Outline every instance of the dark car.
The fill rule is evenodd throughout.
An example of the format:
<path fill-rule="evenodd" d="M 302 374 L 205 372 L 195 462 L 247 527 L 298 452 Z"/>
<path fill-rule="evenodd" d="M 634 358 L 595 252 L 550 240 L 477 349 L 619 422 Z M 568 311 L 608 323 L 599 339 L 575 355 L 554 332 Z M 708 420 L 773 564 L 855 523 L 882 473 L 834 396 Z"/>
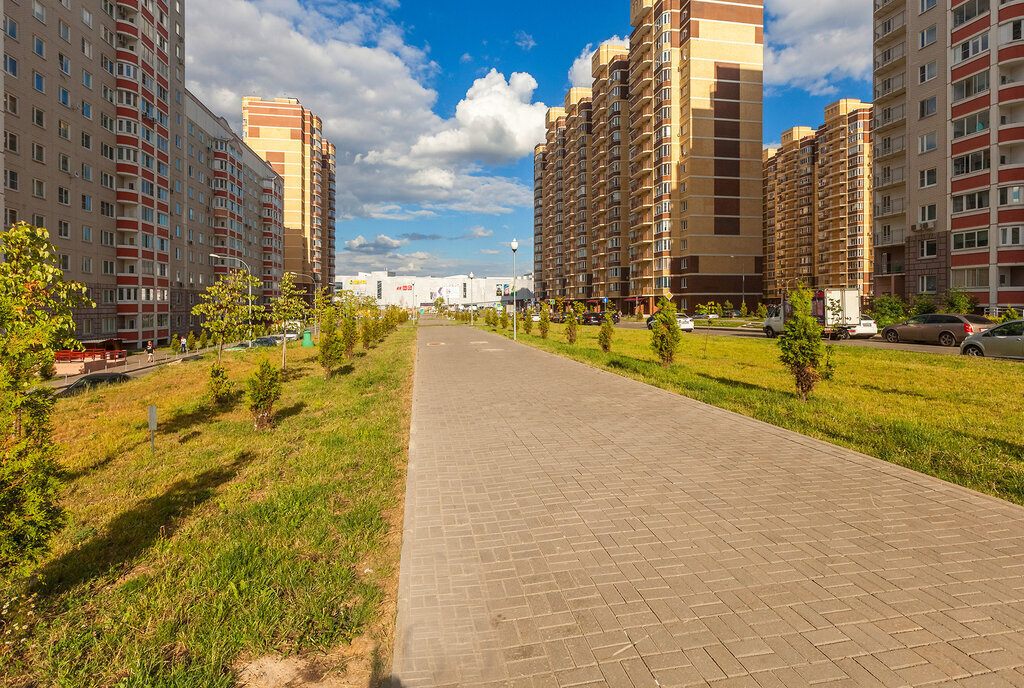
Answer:
<path fill-rule="evenodd" d="M 565 323 L 565 312 L 553 312 L 550 316 L 550 322 L 555 323 Z"/>
<path fill-rule="evenodd" d="M 280 344 L 273 337 L 259 337 L 253 340 L 253 347 L 274 347 Z"/>
<path fill-rule="evenodd" d="M 582 324 L 587 325 L 602 325 L 606 315 L 610 315 L 613 323 L 619 323 L 619 317 L 617 313 L 613 312 L 587 312 L 582 315 Z"/>
<path fill-rule="evenodd" d="M 994 326 L 994 322 L 982 316 L 970 314 L 927 314 L 914 317 L 908 320 L 885 327 L 882 332 L 882 338 L 891 343 L 906 341 L 936 343 L 949 347 L 961 344 L 964 339 L 973 334 L 986 331 Z"/>
<path fill-rule="evenodd" d="M 123 383 L 131 379 L 128 375 L 121 373 L 92 373 L 82 377 L 56 395 L 59 397 L 69 397 L 92 389 L 103 385 Z"/>

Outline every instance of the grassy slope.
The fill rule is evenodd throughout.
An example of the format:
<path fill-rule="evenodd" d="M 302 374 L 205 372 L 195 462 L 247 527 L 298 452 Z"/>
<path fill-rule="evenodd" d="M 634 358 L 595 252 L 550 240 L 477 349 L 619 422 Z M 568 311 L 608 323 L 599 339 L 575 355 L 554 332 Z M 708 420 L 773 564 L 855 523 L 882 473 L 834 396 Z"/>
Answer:
<path fill-rule="evenodd" d="M 571 347 L 564 343 L 561 325 L 552 325 L 548 340 L 519 333 L 525 343 L 673 391 L 695 399 L 850 448 L 1024 505 L 1024 448 L 1020 425 L 1024 414 L 1024 365 L 1017 362 L 847 346 L 836 347 L 838 370 L 834 380 L 820 383 L 809 402 L 803 403 L 795 396 L 793 379 L 778 360 L 778 349 L 770 340 L 711 336 L 704 356 L 706 334 L 685 334 L 674 366 L 662 368 L 649 348 L 649 332 L 617 328 L 611 354 L 603 354 L 596 343 L 597 327 L 581 327 L 578 343 Z"/>
<path fill-rule="evenodd" d="M 68 446 L 66 465 L 71 477 L 66 501 L 73 519 L 44 566 L 40 601 L 45 619 L 28 639 L 35 648 L 17 662 L 0 662 L 0 675 L 15 683 L 28 678 L 68 686 L 231 686 L 231 665 L 241 658 L 338 647 L 378 622 L 383 591 L 397 574 L 398 546 L 389 529 L 399 534 L 416 328 L 401 328 L 333 380 L 324 381 L 311 349 L 289 348 L 290 367 L 274 430 L 255 434 L 243 399 L 221 410 L 203 400 L 209 361 L 173 366 L 126 385 L 61 402 L 56 413 L 57 440 Z M 241 382 L 255 366 L 256 352 L 226 355 L 231 379 Z M 146 404 L 158 405 L 160 417 L 155 460 L 149 452 Z"/>

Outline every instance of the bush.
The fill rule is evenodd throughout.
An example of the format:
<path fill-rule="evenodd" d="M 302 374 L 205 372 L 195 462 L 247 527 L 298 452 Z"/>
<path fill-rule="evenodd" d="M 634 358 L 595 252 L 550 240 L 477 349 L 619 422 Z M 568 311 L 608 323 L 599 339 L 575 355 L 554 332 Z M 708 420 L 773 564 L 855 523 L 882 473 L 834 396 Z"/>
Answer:
<path fill-rule="evenodd" d="M 749 313 L 746 301 L 743 301 L 739 309 L 741 317 L 745 318 L 748 317 Z"/>
<path fill-rule="evenodd" d="M 823 369 L 830 377 L 834 367 L 832 361 L 826 359 L 826 353 L 822 338 L 822 329 L 816 318 L 811 316 L 812 293 L 806 288 L 798 287 L 789 294 L 789 300 L 793 308 L 793 316 L 786 319 L 783 337 L 779 338 L 780 359 L 792 372 L 800 399 L 805 401 L 822 375 Z"/>
<path fill-rule="evenodd" d="M 734 310 L 732 302 L 730 300 L 726 300 L 722 305 L 723 309 L 725 313 L 731 313 L 732 310 Z"/>
<path fill-rule="evenodd" d="M 598 342 L 603 352 L 608 353 L 611 349 L 615 331 L 614 324 L 611 314 L 607 313 L 603 319 L 598 335 Z"/>
<path fill-rule="evenodd" d="M 533 322 L 532 318 L 533 314 L 532 312 L 527 312 L 524 317 L 522 322 L 522 326 L 524 331 L 528 335 L 532 333 L 533 326 Z"/>
<path fill-rule="evenodd" d="M 217 404 L 221 404 L 226 402 L 232 397 L 232 386 L 225 368 L 218 364 L 214 364 L 211 369 L 208 385 L 212 400 Z"/>
<path fill-rule="evenodd" d="M 206 330 L 202 330 L 199 340 L 199 349 L 205 349 L 208 345 L 209 341 L 208 338 L 208 334 Z"/>
<path fill-rule="evenodd" d="M 763 320 L 767 318 L 767 309 L 764 303 L 759 303 L 756 310 L 756 318 Z"/>
<path fill-rule="evenodd" d="M 674 356 L 682 337 L 676 318 L 676 307 L 672 301 L 662 297 L 658 305 L 659 309 L 652 324 L 650 348 L 657 355 L 663 366 L 670 366 L 674 360 Z"/>
<path fill-rule="evenodd" d="M 50 380 L 56 376 L 55 358 L 51 356 L 46 358 L 40 365 L 38 369 L 39 377 L 43 380 Z"/>
<path fill-rule="evenodd" d="M 576 343 L 578 336 L 579 320 L 579 316 L 583 308 L 582 304 L 576 303 L 566 312 L 564 335 L 567 343 L 571 345 Z"/>
<path fill-rule="evenodd" d="M 325 378 L 328 379 L 332 377 L 336 368 L 340 366 L 345 355 L 345 346 L 338 330 L 334 314 L 329 310 L 322 324 L 319 344 L 318 361 L 325 372 Z"/>
<path fill-rule="evenodd" d="M 1012 308 L 1008 308 L 1003 314 L 1000 320 L 1001 324 L 1007 322 L 1020 319 L 1021 315 L 1016 309 Z"/>
<path fill-rule="evenodd" d="M 360 339 L 363 345 L 364 350 L 369 350 L 374 339 L 373 324 L 369 318 L 364 318 L 360 324 L 359 330 L 360 332 Z"/>
<path fill-rule="evenodd" d="M 547 309 L 542 310 L 540 320 L 538 324 L 539 333 L 542 339 L 547 339 L 550 328 L 550 315 Z"/>
<path fill-rule="evenodd" d="M 358 324 L 353 316 L 347 316 L 342 319 L 341 334 L 342 346 L 346 356 L 351 359 L 354 355 L 355 348 L 359 339 Z"/>
<path fill-rule="evenodd" d="M 918 295 L 913 301 L 911 306 L 910 315 L 915 316 L 936 313 L 938 309 L 934 299 L 929 295 Z"/>
<path fill-rule="evenodd" d="M 193 333 L 190 331 L 187 336 L 186 341 L 186 347 L 188 351 L 194 351 L 196 347 L 196 339 Z"/>
<path fill-rule="evenodd" d="M 883 294 L 875 298 L 872 304 L 872 307 L 868 314 L 874 319 L 880 328 L 905 320 L 908 314 L 908 304 L 901 298 L 895 295 Z"/>
<path fill-rule="evenodd" d="M 178 353 L 180 346 L 180 335 L 172 335 L 168 349 L 169 353 L 174 354 Z"/>
<path fill-rule="evenodd" d="M 969 314 L 974 312 L 978 304 L 977 299 L 972 295 L 968 295 L 963 289 L 955 288 L 946 293 L 944 305 L 946 312 L 957 314 Z"/>
<path fill-rule="evenodd" d="M 500 325 L 501 329 L 506 330 L 508 329 L 510 322 L 508 311 L 503 308 L 501 312 L 500 319 Z"/>
<path fill-rule="evenodd" d="M 249 401 L 249 408 L 253 415 L 255 430 L 261 430 L 270 426 L 273 418 L 273 404 L 281 398 L 282 388 L 280 377 L 280 371 L 276 368 L 266 359 L 261 359 L 257 368 L 247 380 L 247 394 Z"/>

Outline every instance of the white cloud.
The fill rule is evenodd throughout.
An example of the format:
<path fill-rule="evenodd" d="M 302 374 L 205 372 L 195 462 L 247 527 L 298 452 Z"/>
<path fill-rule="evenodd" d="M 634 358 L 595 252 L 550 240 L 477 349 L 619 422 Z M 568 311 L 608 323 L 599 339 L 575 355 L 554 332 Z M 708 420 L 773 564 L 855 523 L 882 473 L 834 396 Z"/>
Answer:
<path fill-rule="evenodd" d="M 480 253 L 488 255 L 497 255 L 501 254 L 501 251 L 496 250 L 492 249 L 481 249 Z"/>
<path fill-rule="evenodd" d="M 568 73 L 568 77 L 570 84 L 574 87 L 590 88 L 593 84 L 592 67 L 592 63 L 593 57 L 596 51 L 593 44 L 589 43 L 584 48 L 579 55 L 574 61 Z M 629 46 L 629 37 L 621 38 L 617 35 L 600 43 L 600 45 L 616 44 Z"/>
<path fill-rule="evenodd" d="M 845 79 L 870 80 L 872 65 L 872 7 L 871 2 L 843 0 L 818 0 L 810 4 L 804 0 L 769 0 L 766 4 L 767 39 L 764 77 L 766 85 L 801 88 L 814 95 L 831 95 L 839 93 L 833 82 Z"/>
<path fill-rule="evenodd" d="M 464 64 L 467 63 L 472 62 L 473 58 L 468 52 L 463 54 L 460 58 L 460 62 Z"/>
<path fill-rule="evenodd" d="M 239 131 L 242 95 L 293 96 L 324 119 L 324 132 L 338 147 L 338 218 L 412 219 L 449 212 L 507 213 L 532 203 L 532 191 L 517 179 L 489 174 L 481 165 L 513 163 L 530 152 L 543 135 L 544 104 L 531 102 L 536 83 L 529 74 L 513 74 L 508 80 L 495 70 L 472 85 L 455 118 L 447 120 L 434 113 L 438 94 L 426 84 L 440 71 L 425 49 L 406 44 L 402 29 L 389 19 L 388 12 L 399 4 L 394 0 L 373 3 L 284 0 L 222 0 L 192 3 L 187 14 L 190 45 L 187 60 L 188 87 L 215 112 L 226 117 Z M 274 45 L 274 59 L 267 59 L 267 45 Z"/>
<path fill-rule="evenodd" d="M 406 242 L 402 240 L 397 240 L 379 233 L 373 241 L 369 241 L 360 235 L 353 239 L 344 242 L 348 251 L 369 254 L 376 254 L 387 253 L 402 246 Z"/>
<path fill-rule="evenodd" d="M 493 236 L 493 231 L 481 226 L 474 226 L 465 234 L 464 234 L 462 238 L 476 239 L 485 238 Z"/>
<path fill-rule="evenodd" d="M 505 265 L 503 261 L 495 261 L 484 258 L 451 258 L 428 252 L 420 251 L 405 253 L 392 252 L 374 255 L 341 251 L 336 256 L 337 275 L 346 275 L 387 269 L 402 275 L 421 276 L 427 275 L 442 276 L 474 272 L 477 276 L 499 276 L 511 274 L 510 265 Z"/>
<path fill-rule="evenodd" d="M 516 45 L 525 51 L 529 51 L 537 45 L 537 44 L 532 35 L 529 34 L 521 30 L 516 32 Z"/>

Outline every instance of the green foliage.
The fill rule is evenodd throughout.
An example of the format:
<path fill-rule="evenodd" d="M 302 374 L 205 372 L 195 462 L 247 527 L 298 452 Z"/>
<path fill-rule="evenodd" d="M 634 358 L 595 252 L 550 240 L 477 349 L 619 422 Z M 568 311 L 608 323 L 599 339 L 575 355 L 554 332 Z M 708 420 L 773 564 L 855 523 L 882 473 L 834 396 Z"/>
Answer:
<path fill-rule="evenodd" d="M 207 332 L 204 328 L 201 333 L 199 340 L 199 349 L 205 349 L 208 345 L 209 341 Z"/>
<path fill-rule="evenodd" d="M 260 282 L 246 272 L 237 270 L 232 270 L 200 294 L 201 303 L 193 307 L 192 314 L 200 318 L 204 325 L 214 336 L 218 343 L 218 364 L 220 364 L 225 340 L 242 338 L 247 330 L 252 305 L 249 296 L 249 287 L 255 290 L 262 286 Z"/>
<path fill-rule="evenodd" d="M 915 316 L 936 313 L 938 308 L 932 296 L 924 294 L 916 296 L 911 305 L 910 312 L 910 316 Z"/>
<path fill-rule="evenodd" d="M 746 318 L 749 314 L 748 307 L 746 301 L 741 302 L 740 309 L 739 309 L 741 317 Z"/>
<path fill-rule="evenodd" d="M 723 317 L 724 313 L 722 304 L 713 303 L 714 307 L 714 313 L 719 316 L 719 318 Z"/>
<path fill-rule="evenodd" d="M 898 296 L 889 294 L 884 294 L 876 297 L 872 304 L 872 308 L 869 314 L 876 322 L 879 328 L 883 328 L 887 326 L 907 319 L 908 315 L 909 306 L 903 299 Z"/>
<path fill-rule="evenodd" d="M 434 301 L 434 308 L 435 312 L 439 314 L 444 311 L 444 299 L 439 296 Z"/>
<path fill-rule="evenodd" d="M 253 416 L 255 430 L 260 430 L 270 427 L 273 417 L 273 405 L 282 396 L 282 386 L 280 378 L 280 371 L 273 366 L 267 359 L 261 359 L 256 369 L 247 380 L 247 395 L 249 402 L 249 408 Z"/>
<path fill-rule="evenodd" d="M 230 400 L 233 392 L 233 386 L 230 381 L 227 374 L 226 368 L 219 364 L 215 364 L 211 367 L 210 376 L 208 382 L 208 389 L 211 395 L 212 400 L 217 404 L 221 404 Z"/>
<path fill-rule="evenodd" d="M 359 338 L 358 325 L 354 315 L 343 316 L 341 327 L 341 334 L 342 346 L 346 357 L 351 358 L 354 356 L 355 348 Z"/>
<path fill-rule="evenodd" d="M 169 353 L 175 354 L 178 353 L 180 346 L 180 335 L 175 334 L 171 336 L 170 341 L 168 348 Z"/>
<path fill-rule="evenodd" d="M 52 380 L 56 375 L 56 367 L 55 360 L 46 360 L 40 364 L 38 371 L 39 378 L 42 380 Z"/>
<path fill-rule="evenodd" d="M 767 318 L 767 309 L 764 303 L 758 303 L 756 311 L 756 318 L 763 320 Z"/>
<path fill-rule="evenodd" d="M 510 322 L 508 311 L 502 308 L 500 319 L 500 325 L 501 329 L 506 330 L 508 329 Z"/>
<path fill-rule="evenodd" d="M 550 312 L 545 308 L 541 311 L 541 316 L 538 325 L 539 334 L 542 339 L 547 339 L 549 333 L 551 321 L 550 320 Z"/>
<path fill-rule="evenodd" d="M 533 325 L 533 311 L 528 311 L 525 315 L 522 322 L 522 327 L 524 331 L 528 335 L 532 333 Z"/>
<path fill-rule="evenodd" d="M 74 339 L 73 308 L 95 306 L 87 297 L 85 285 L 66 280 L 56 261 L 55 250 L 45 229 L 18 223 L 0 236 L 4 260 L 0 265 L 0 431 L 0 576 L 22 564 L 36 561 L 49 551 L 51 539 L 64 526 L 65 512 L 58 500 L 61 489 L 56 446 L 51 437 L 52 390 L 45 386 L 34 387 L 37 375 L 53 366 L 55 349 L 81 347 Z"/>
<path fill-rule="evenodd" d="M 369 350 L 374 340 L 374 322 L 369 318 L 363 318 L 360 324 L 360 339 L 363 345 L 364 350 Z"/>
<path fill-rule="evenodd" d="M 598 342 L 602 351 L 606 353 L 611 350 L 613 340 L 615 332 L 614 323 L 610 312 L 605 314 L 598 335 Z"/>
<path fill-rule="evenodd" d="M 304 296 L 304 292 L 295 285 L 292 272 L 285 272 L 281 281 L 281 294 L 274 301 L 271 308 L 271 315 L 274 321 L 280 324 L 282 335 L 282 359 L 281 368 L 285 369 L 287 365 L 287 322 L 297 321 L 301 322 L 308 317 L 308 309 Z"/>
<path fill-rule="evenodd" d="M 197 342 L 195 335 L 190 330 L 186 338 L 186 347 L 187 351 L 195 351 Z"/>
<path fill-rule="evenodd" d="M 580 317 L 585 309 L 582 303 L 574 303 L 566 312 L 564 335 L 567 343 L 571 345 L 576 343 L 578 337 L 579 323 Z"/>
<path fill-rule="evenodd" d="M 325 371 L 325 378 L 329 379 L 333 376 L 334 372 L 341 364 L 345 356 L 345 345 L 341 334 L 338 329 L 333 309 L 328 308 L 323 311 L 318 356 L 318 362 Z"/>
<path fill-rule="evenodd" d="M 706 326 L 710 328 L 714 326 L 714 321 L 711 315 L 716 314 L 716 308 L 720 308 L 713 301 L 705 304 L 698 304 L 695 310 L 695 314 L 704 317 Z M 710 330 L 705 332 L 704 345 L 704 356 L 706 359 L 710 334 Z"/>
<path fill-rule="evenodd" d="M 723 312 L 731 313 L 732 310 L 734 310 L 732 302 L 729 300 L 727 300 L 722 304 Z"/>
<path fill-rule="evenodd" d="M 663 366 L 668 366 L 672 364 L 682 336 L 676 317 L 677 310 L 674 303 L 663 296 L 659 301 L 658 310 L 654 317 L 651 333 L 650 348 L 657 356 Z"/>
<path fill-rule="evenodd" d="M 1001 317 L 1000 322 L 1003 323 L 1011 321 L 1020 319 L 1021 315 L 1016 309 L 1012 308 L 1008 308 Z"/>
<path fill-rule="evenodd" d="M 786 319 L 784 333 L 777 343 L 780 350 L 780 360 L 791 370 L 801 400 L 806 401 L 826 366 L 826 353 L 822 338 L 822 329 L 816 318 L 812 317 L 811 312 L 812 292 L 801 286 L 791 291 L 788 297 L 793 309 L 793 316 Z"/>
<path fill-rule="evenodd" d="M 955 288 L 948 291 L 945 297 L 943 304 L 946 312 L 957 314 L 969 314 L 975 312 L 978 302 L 975 296 L 967 294 L 963 289 Z"/>

